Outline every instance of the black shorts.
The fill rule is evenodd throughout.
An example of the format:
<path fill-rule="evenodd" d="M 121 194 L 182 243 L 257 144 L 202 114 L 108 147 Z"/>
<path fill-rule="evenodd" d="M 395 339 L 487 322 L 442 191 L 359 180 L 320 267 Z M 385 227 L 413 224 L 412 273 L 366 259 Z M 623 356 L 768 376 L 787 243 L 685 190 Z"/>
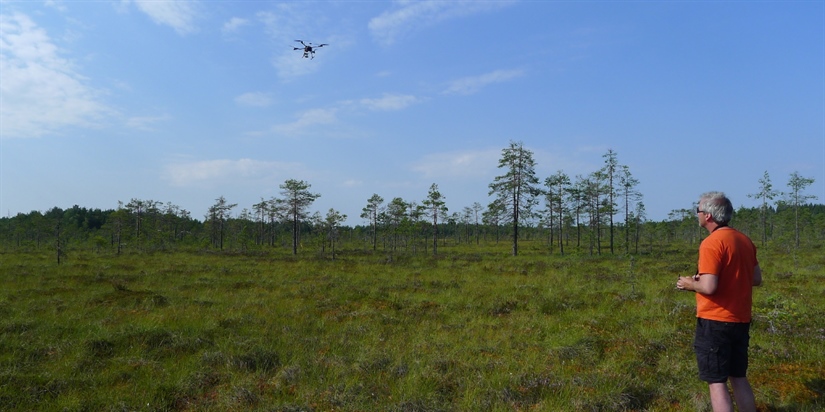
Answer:
<path fill-rule="evenodd" d="M 700 380 L 710 383 L 719 383 L 726 382 L 729 377 L 746 377 L 748 362 L 749 328 L 751 323 L 731 323 L 697 318 L 697 322 L 694 343 L 694 349 L 697 359 Z"/>

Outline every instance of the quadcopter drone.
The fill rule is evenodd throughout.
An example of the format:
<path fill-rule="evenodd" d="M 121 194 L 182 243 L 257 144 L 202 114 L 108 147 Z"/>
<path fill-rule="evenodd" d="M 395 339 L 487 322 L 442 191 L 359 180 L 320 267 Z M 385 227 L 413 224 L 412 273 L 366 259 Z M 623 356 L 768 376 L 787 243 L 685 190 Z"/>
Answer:
<path fill-rule="evenodd" d="M 325 44 L 314 45 L 310 42 L 305 42 L 301 40 L 295 40 L 303 45 L 303 47 L 293 47 L 293 50 L 303 50 L 303 58 L 309 58 L 314 59 L 315 53 L 315 49 L 329 45 Z"/>

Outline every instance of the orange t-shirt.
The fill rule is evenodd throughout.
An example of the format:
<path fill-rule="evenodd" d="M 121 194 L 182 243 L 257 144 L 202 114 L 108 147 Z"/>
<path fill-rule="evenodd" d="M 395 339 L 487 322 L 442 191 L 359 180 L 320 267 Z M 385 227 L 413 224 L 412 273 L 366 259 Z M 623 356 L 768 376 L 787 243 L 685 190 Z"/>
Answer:
<path fill-rule="evenodd" d="M 698 274 L 710 274 L 718 276 L 718 286 L 716 292 L 712 295 L 704 295 L 696 292 L 697 310 L 697 317 L 705 319 L 727 322 L 747 323 L 751 321 L 752 311 L 752 293 L 754 270 L 758 264 L 755 244 L 746 236 L 737 230 L 727 227 L 720 227 L 709 235 L 701 244 L 699 249 Z"/>

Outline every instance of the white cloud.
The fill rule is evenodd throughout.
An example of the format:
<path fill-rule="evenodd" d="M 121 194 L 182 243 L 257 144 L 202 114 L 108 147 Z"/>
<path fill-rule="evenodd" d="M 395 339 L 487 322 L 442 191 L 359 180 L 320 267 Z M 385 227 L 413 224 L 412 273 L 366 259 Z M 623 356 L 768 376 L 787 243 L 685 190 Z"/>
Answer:
<path fill-rule="evenodd" d="M 161 1 L 153 0 L 133 0 L 138 9 L 148 15 L 156 24 L 165 25 L 171 27 L 180 34 L 187 34 L 195 31 L 196 29 L 194 21 L 196 16 L 196 2 L 189 0 Z"/>
<path fill-rule="evenodd" d="M 60 56 L 61 52 L 51 40 L 45 30 L 37 26 L 28 16 L 21 14 L 7 15 L 0 15 L 0 113 L 0 138 L 33 137 L 56 133 L 67 126 L 98 127 L 101 119 L 112 111 L 101 102 L 101 92 L 90 87 L 87 79 L 77 72 L 74 63 Z"/>
<path fill-rule="evenodd" d="M 306 8 L 300 3 L 279 3 L 274 6 L 274 11 L 266 11 L 258 12 L 256 16 L 260 22 L 264 24 L 267 34 L 274 38 L 281 38 L 293 40 L 288 35 L 297 31 L 296 29 L 311 23 L 311 17 L 305 12 Z"/>
<path fill-rule="evenodd" d="M 235 160 L 223 159 L 173 163 L 166 166 L 162 177 L 173 186 L 182 187 L 193 185 L 204 186 L 243 182 L 277 181 L 304 169 L 300 163 L 262 161 L 244 158 Z"/>
<path fill-rule="evenodd" d="M 395 1 L 396 8 L 371 19 L 367 26 L 374 37 L 383 44 L 391 44 L 398 38 L 410 32 L 442 21 L 484 12 L 493 11 L 511 5 L 515 1 L 488 1 L 466 0 L 452 1 L 432 0 L 424 1 Z"/>
<path fill-rule="evenodd" d="M 67 9 L 63 3 L 64 2 L 60 2 L 53 0 L 46 0 L 44 3 L 45 6 L 54 8 L 56 10 L 63 12 L 67 11 Z"/>
<path fill-rule="evenodd" d="M 268 94 L 259 92 L 249 92 L 238 96 L 234 99 L 237 104 L 243 106 L 261 107 L 265 107 L 270 105 L 272 101 L 271 97 Z"/>
<path fill-rule="evenodd" d="M 233 17 L 223 25 L 222 30 L 223 33 L 226 34 L 232 33 L 236 31 L 240 28 L 250 23 L 245 19 L 237 17 Z"/>
<path fill-rule="evenodd" d="M 380 98 L 365 98 L 358 100 L 347 100 L 338 102 L 334 107 L 310 109 L 298 114 L 296 120 L 292 122 L 273 125 L 268 132 L 292 137 L 296 137 L 306 134 L 311 128 L 317 136 L 318 126 L 338 123 L 340 114 L 346 115 L 355 113 L 364 108 L 375 111 L 390 111 L 401 110 L 413 104 L 418 103 L 422 99 L 409 95 L 401 95 L 385 94 Z M 336 127 L 335 132 L 328 129 L 322 130 L 328 136 L 352 136 L 342 131 L 343 127 Z M 257 136 L 261 133 L 253 133 Z"/>
<path fill-rule="evenodd" d="M 420 99 L 410 95 L 397 95 L 385 94 L 383 97 L 375 99 L 364 98 L 360 100 L 361 104 L 372 110 L 390 111 L 391 110 L 400 110 L 420 101 Z"/>
<path fill-rule="evenodd" d="M 296 51 L 296 54 L 288 53 L 284 53 L 273 57 L 272 62 L 273 67 L 275 68 L 280 78 L 287 79 L 309 74 L 317 71 L 320 66 L 320 61 L 318 61 L 302 58 L 300 52 Z"/>
<path fill-rule="evenodd" d="M 138 116 L 127 119 L 126 125 L 130 128 L 147 131 L 154 131 L 153 125 L 162 122 L 169 120 L 171 117 L 168 115 L 162 115 L 160 116 Z"/>
<path fill-rule="evenodd" d="M 477 76 L 467 77 L 453 81 L 444 92 L 446 94 L 461 94 L 466 95 L 476 93 L 482 88 L 490 84 L 508 81 L 521 76 L 524 74 L 523 70 L 497 70 L 489 73 Z"/>
<path fill-rule="evenodd" d="M 289 135 L 293 136 L 302 134 L 306 129 L 316 125 L 320 125 L 333 123 L 337 121 L 337 109 L 334 108 L 330 109 L 314 109 L 303 112 L 295 122 L 273 126 L 271 131 L 281 134 Z"/>
<path fill-rule="evenodd" d="M 423 178 L 458 178 L 481 177 L 489 176 L 496 170 L 500 153 L 500 149 L 489 149 L 486 150 L 459 152 L 438 153 L 430 154 L 415 162 L 412 167 L 412 170 L 421 173 Z"/>

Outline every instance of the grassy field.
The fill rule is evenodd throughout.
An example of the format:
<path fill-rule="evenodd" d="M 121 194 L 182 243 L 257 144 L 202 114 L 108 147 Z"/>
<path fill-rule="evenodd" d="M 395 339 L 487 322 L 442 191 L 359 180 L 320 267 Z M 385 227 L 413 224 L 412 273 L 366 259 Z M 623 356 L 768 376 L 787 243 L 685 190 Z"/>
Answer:
<path fill-rule="evenodd" d="M 269 254 L 230 255 L 201 252 L 111 255 L 74 252 L 58 267 L 50 254 L 0 253 L 0 410 L 23 411 L 688 411 L 709 410 L 706 385 L 698 380 L 691 344 L 694 324 L 694 296 L 674 289 L 675 277 L 695 272 L 695 249 L 655 256 L 631 257 L 544 256 L 528 252 L 512 258 L 503 243 L 498 250 L 465 253 L 447 249 L 440 258 L 342 253 L 337 260 Z M 766 284 L 755 291 L 755 317 L 752 331 L 750 376 L 761 411 L 812 411 L 825 409 L 825 255 L 819 250 L 796 254 L 759 252 Z"/>

